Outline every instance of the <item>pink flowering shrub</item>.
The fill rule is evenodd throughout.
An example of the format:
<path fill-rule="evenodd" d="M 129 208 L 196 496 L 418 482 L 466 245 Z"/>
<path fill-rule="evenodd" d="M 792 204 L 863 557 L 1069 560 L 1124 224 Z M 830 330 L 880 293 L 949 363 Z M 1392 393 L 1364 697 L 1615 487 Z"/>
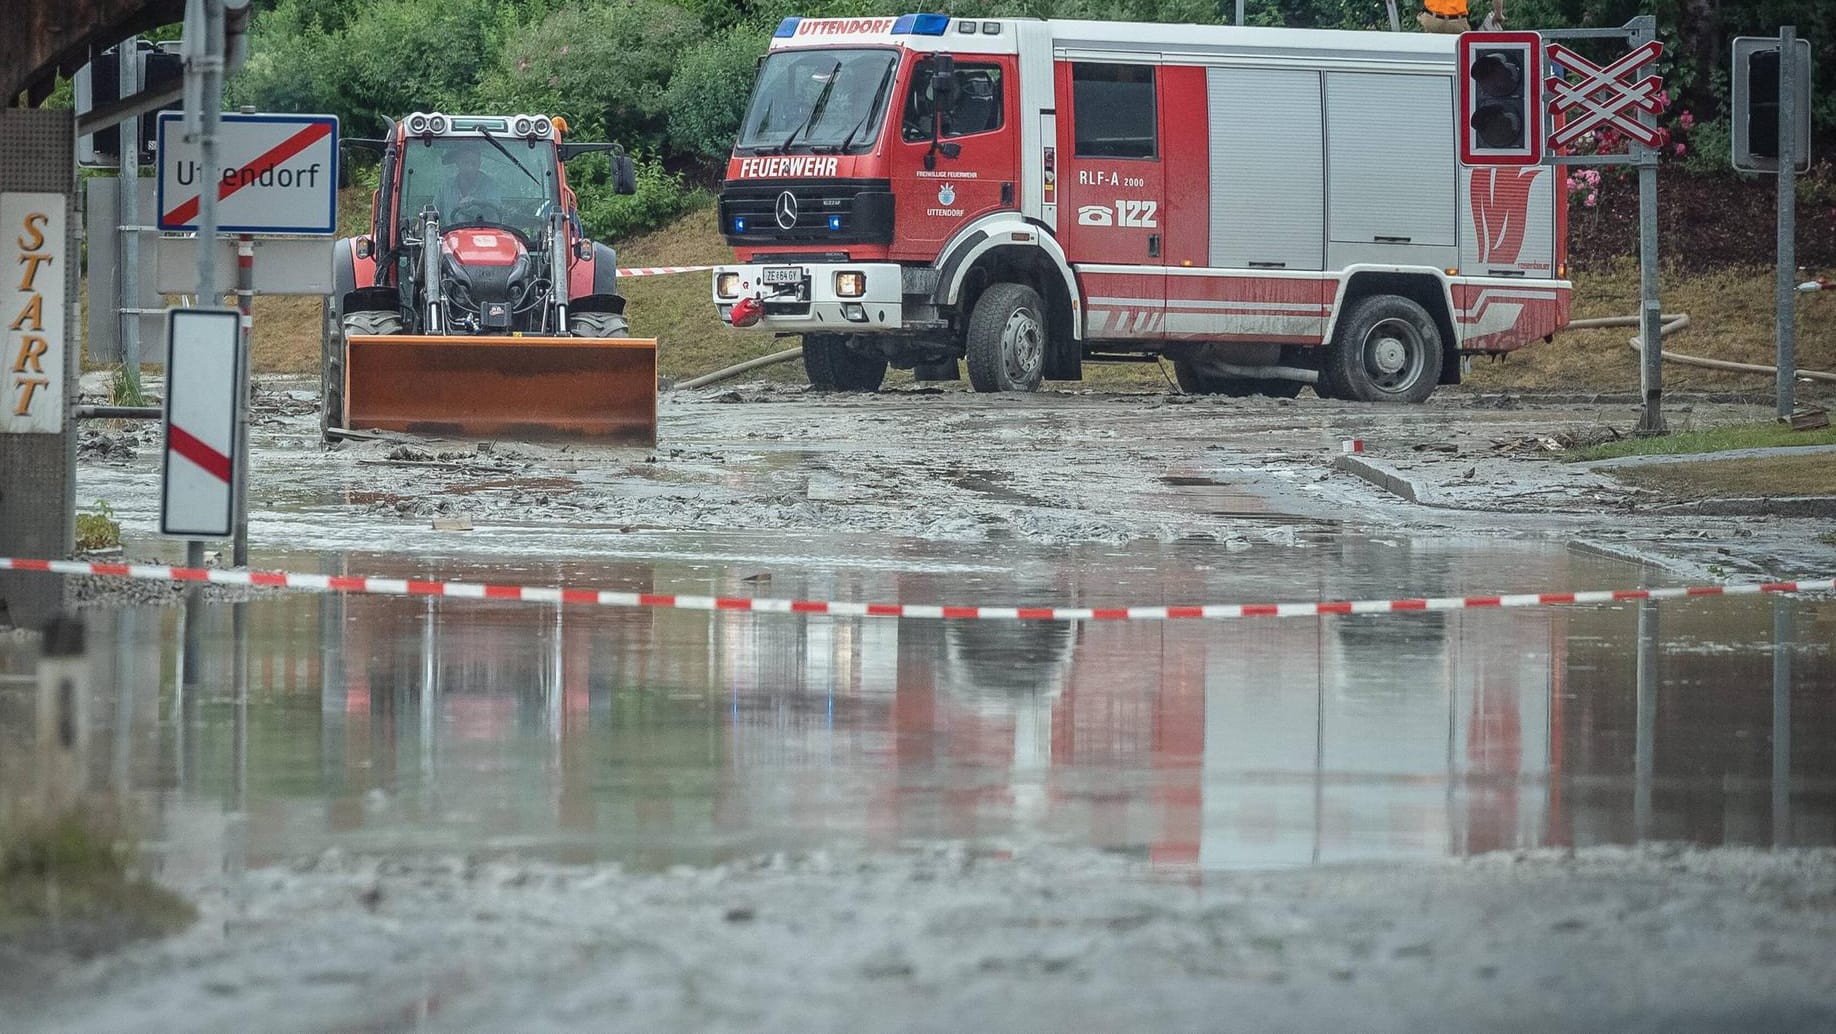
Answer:
<path fill-rule="evenodd" d="M 1598 206 L 1602 183 L 1624 179 L 1632 175 L 1634 165 L 1570 166 L 1564 181 L 1570 202 L 1589 209 Z M 1681 159 L 1689 153 L 1689 147 L 1683 138 L 1697 125 L 1693 113 L 1687 110 L 1672 114 L 1667 111 L 1670 101 L 1667 91 L 1660 91 L 1654 96 L 1660 106 L 1657 151 L 1661 161 Z M 1634 142 L 1611 125 L 1597 127 L 1570 144 L 1557 148 L 1557 155 L 1630 154 Z"/>

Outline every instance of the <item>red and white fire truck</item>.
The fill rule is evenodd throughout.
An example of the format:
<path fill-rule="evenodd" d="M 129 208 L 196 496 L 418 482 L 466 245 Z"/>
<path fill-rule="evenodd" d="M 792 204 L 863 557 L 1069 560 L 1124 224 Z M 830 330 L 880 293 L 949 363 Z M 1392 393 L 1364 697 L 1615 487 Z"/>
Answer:
<path fill-rule="evenodd" d="M 1456 150 L 1457 36 L 1023 19 L 969 19 L 922 13 L 894 18 L 785 19 L 763 60 L 720 195 L 719 220 L 737 261 L 713 272 L 713 300 L 729 323 L 803 337 L 805 367 L 816 388 L 875 391 L 890 364 L 926 379 L 954 379 L 961 358 L 977 391 L 1034 390 L 1043 378 L 1078 380 L 1083 362 L 1168 357 L 1187 391 L 1294 396 L 1308 383 L 1323 397 L 1416 403 L 1462 374 L 1464 356 L 1500 354 L 1557 331 L 1568 319 L 1564 211 L 1556 167 L 1463 168 Z"/>

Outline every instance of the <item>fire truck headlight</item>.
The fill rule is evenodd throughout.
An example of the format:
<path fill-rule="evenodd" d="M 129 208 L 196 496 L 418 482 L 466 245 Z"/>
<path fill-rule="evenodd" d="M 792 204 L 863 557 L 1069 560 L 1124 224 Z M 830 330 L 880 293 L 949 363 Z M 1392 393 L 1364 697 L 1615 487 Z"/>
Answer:
<path fill-rule="evenodd" d="M 738 273 L 730 272 L 719 273 L 716 279 L 716 292 L 719 297 L 726 298 L 738 297 L 739 292 L 739 284 L 740 278 Z"/>
<path fill-rule="evenodd" d="M 834 279 L 834 289 L 837 296 L 847 298 L 858 298 L 864 294 L 865 286 L 865 278 L 864 273 L 856 271 L 836 272 Z"/>

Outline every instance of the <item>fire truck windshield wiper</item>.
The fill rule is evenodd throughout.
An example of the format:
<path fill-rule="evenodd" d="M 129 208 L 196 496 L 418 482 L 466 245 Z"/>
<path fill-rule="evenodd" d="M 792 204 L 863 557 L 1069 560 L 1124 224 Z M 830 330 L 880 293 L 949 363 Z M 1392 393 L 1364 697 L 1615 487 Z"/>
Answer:
<path fill-rule="evenodd" d="M 826 82 L 812 104 L 810 111 L 803 122 L 791 131 L 777 149 L 777 153 L 786 153 L 796 137 L 812 127 L 820 117 L 838 78 L 843 62 L 838 59 L 833 66 Z"/>
<path fill-rule="evenodd" d="M 828 153 L 846 153 L 855 138 L 874 116 L 877 111 L 891 79 L 896 64 L 889 62 L 868 108 L 861 118 L 838 145 L 824 150 Z"/>

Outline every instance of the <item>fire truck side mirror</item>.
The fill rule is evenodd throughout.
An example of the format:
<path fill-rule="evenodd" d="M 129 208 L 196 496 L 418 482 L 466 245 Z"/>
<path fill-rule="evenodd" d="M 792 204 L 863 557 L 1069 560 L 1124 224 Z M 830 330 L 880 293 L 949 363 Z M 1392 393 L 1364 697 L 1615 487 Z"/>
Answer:
<path fill-rule="evenodd" d="M 934 60 L 932 87 L 935 103 L 935 111 L 946 112 L 955 106 L 961 94 L 961 85 L 955 70 L 953 57 L 949 55 L 938 55 Z"/>
<path fill-rule="evenodd" d="M 1543 87 L 1541 38 L 1536 32 L 1469 32 L 1459 37 L 1459 92 L 1458 129 L 1461 161 L 1468 166 L 1521 166 L 1541 163 L 1543 148 Z"/>

